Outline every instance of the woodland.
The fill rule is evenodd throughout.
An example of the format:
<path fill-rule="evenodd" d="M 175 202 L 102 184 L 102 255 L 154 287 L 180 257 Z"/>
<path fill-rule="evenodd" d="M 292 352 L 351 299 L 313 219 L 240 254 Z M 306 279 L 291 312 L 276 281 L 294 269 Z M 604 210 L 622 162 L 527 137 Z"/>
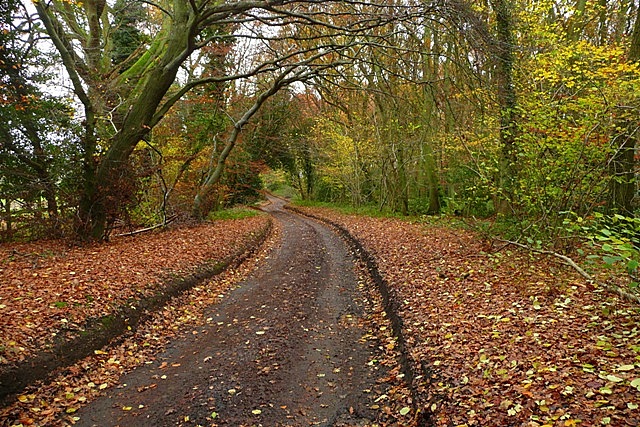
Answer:
<path fill-rule="evenodd" d="M 106 241 L 112 235 L 179 222 L 200 221 L 216 210 L 257 201 L 263 188 L 310 202 L 331 202 L 386 215 L 466 217 L 484 235 L 512 239 L 533 249 L 588 256 L 588 262 L 629 274 L 624 288 L 637 289 L 636 273 L 640 261 L 636 153 L 640 43 L 639 5 L 633 0 L 451 1 L 364 2 L 270 1 L 226 2 L 65 0 L 26 2 L 11 0 L 1 6 L 0 63 L 2 94 L 0 98 L 0 240 L 8 242 L 57 237 L 80 241 Z"/>
<path fill-rule="evenodd" d="M 267 216 L 223 220 L 228 208 L 260 202 L 264 190 L 297 200 L 299 210 L 347 230 L 375 257 L 382 278 L 394 289 L 398 312 L 405 322 L 401 338 L 380 338 L 385 326 L 371 333 L 387 343 L 385 364 L 402 352 L 419 381 L 393 387 L 375 403 L 391 425 L 410 425 L 427 412 L 433 425 L 638 425 L 638 332 L 640 229 L 637 176 L 640 96 L 640 3 L 635 0 L 433 0 L 380 1 L 248 0 L 6 0 L 0 3 L 0 300 L 0 365 L 20 364 L 51 344 L 50 332 L 62 340 L 88 319 L 109 316 L 117 307 L 155 292 L 159 278 L 192 274 L 205 260 L 223 260 L 272 226 Z M 122 371 L 143 362 L 179 328 L 199 321 L 199 309 L 218 300 L 244 273 L 230 271 L 209 287 L 196 287 L 182 298 L 183 306 L 167 306 L 129 340 L 92 355 L 100 360 L 71 366 L 49 385 L 24 391 L 0 413 L 8 425 L 47 425 L 61 415 L 70 424 L 78 407 L 115 382 Z M 404 375 L 393 371 L 388 383 L 399 384 Z"/>
<path fill-rule="evenodd" d="M 626 263 L 631 271 L 635 268 L 636 153 L 640 33 L 637 2 L 631 0 L 451 1 L 364 2 L 270 1 L 224 2 L 76 0 L 23 2 L 11 0 L 1 5 L 0 66 L 2 71 L 0 172 L 1 238 L 6 241 L 55 236 L 100 241 L 117 229 L 162 225 L 174 219 L 205 218 L 209 212 L 239 203 L 251 203 L 264 186 L 286 187 L 301 199 L 341 203 L 404 215 L 455 215 L 496 221 L 496 234 L 524 237 L 565 251 L 577 236 L 607 244 L 609 263 Z"/>

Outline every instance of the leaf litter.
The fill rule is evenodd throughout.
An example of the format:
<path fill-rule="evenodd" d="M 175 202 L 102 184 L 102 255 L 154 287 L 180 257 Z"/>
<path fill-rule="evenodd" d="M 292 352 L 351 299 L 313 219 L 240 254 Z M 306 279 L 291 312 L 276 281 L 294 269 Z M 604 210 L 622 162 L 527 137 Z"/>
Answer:
<path fill-rule="evenodd" d="M 53 426 L 73 424 L 76 420 L 75 412 L 82 406 L 104 393 L 107 388 L 118 383 L 121 375 L 139 365 L 155 363 L 155 355 L 163 349 L 170 339 L 180 333 L 192 333 L 198 325 L 213 320 L 203 318 L 202 313 L 205 308 L 216 302 L 241 281 L 266 257 L 279 232 L 275 225 L 270 236 L 257 254 L 233 268 L 228 269 L 200 286 L 195 287 L 170 301 L 167 305 L 114 346 L 96 350 L 94 354 L 60 371 L 54 379 L 46 383 L 37 383 L 27 388 L 4 408 L 0 408 L 0 426 Z M 51 275 L 40 283 L 42 289 L 60 286 L 51 278 L 62 277 L 75 261 L 93 266 L 92 271 L 102 271 L 113 284 L 117 275 L 122 281 L 114 289 L 101 291 L 98 286 L 94 292 L 105 292 L 104 299 L 113 298 L 112 307 L 117 306 L 117 297 L 124 301 L 142 290 L 152 292 L 158 285 L 160 277 L 170 271 L 176 275 L 188 273 L 204 261 L 226 258 L 250 237 L 264 229 L 271 221 L 266 215 L 238 220 L 229 220 L 186 229 L 182 228 L 129 239 L 119 239 L 106 245 L 69 249 L 60 242 L 45 242 Z M 54 317 L 51 306 L 41 300 L 25 298 L 21 306 L 25 313 L 15 311 L 14 315 L 26 318 L 30 312 L 49 313 L 48 318 Z M 11 245 L 22 253 L 34 253 L 44 245 Z M 87 316 L 103 314 L 105 309 L 89 307 L 80 312 Z M 46 342 L 46 337 L 38 337 L 35 330 L 28 329 L 34 338 L 27 336 L 33 343 Z M 12 333 L 11 326 L 20 325 L 20 321 L 12 321 L 10 325 L 3 325 L 3 332 Z M 28 267 L 22 262 L 13 277 L 18 277 Z M 22 349 L 25 354 L 38 350 L 37 344 Z M 16 267 L 11 261 L 2 266 L 4 270 Z M 11 255 L 13 249 L 2 246 L 3 253 Z M 83 323 L 79 313 L 75 313 L 78 324 Z M 49 332 L 56 329 L 44 326 L 44 330 Z M 154 388 L 157 384 L 150 384 L 147 388 Z M 134 266 L 128 271 L 123 266 Z M 144 282 L 145 278 L 153 283 Z"/>
<path fill-rule="evenodd" d="M 423 223 L 345 215 L 326 208 L 301 208 L 306 212 L 325 218 L 344 227 L 374 255 L 380 271 L 394 293 L 411 359 L 417 371 L 430 371 L 436 380 L 422 385 L 419 393 L 426 398 L 422 410 L 430 412 L 433 424 L 439 426 L 578 426 L 597 425 L 640 426 L 640 311 L 638 307 L 585 281 L 572 270 L 551 258 L 507 248 L 495 253 L 473 232 Z"/>
<path fill-rule="evenodd" d="M 87 319 L 106 316 L 128 301 L 151 296 L 158 291 L 164 279 L 183 276 L 195 271 L 203 263 L 227 258 L 246 243 L 251 235 L 265 228 L 269 219 L 263 216 L 240 220 L 233 220 L 194 227 L 172 229 L 165 232 L 114 239 L 109 243 L 70 247 L 60 240 L 25 244 L 0 244 L 0 315 L 4 319 L 0 326 L 0 367 L 22 361 L 38 351 L 48 347 L 58 335 L 67 331 L 80 329 Z"/>
<path fill-rule="evenodd" d="M 637 307 L 584 281 L 572 271 L 549 258 L 534 257 L 518 249 L 491 253 L 478 236 L 471 232 L 393 219 L 378 219 L 343 215 L 327 209 L 312 209 L 313 213 L 342 225 L 372 253 L 399 306 L 412 364 L 431 370 L 436 379 L 418 391 L 428 399 L 421 410 L 430 412 L 435 426 L 519 426 L 640 425 L 640 315 Z M 30 387 L 0 413 L 1 425 L 65 425 L 74 423 L 74 412 L 115 383 L 123 372 L 141 364 L 154 363 L 154 355 L 176 334 L 207 320 L 198 315 L 205 307 L 219 300 L 269 253 L 274 237 L 256 257 L 213 279 L 207 286 L 197 287 L 173 301 L 118 346 L 106 348 L 64 370 L 53 382 Z M 413 426 L 413 400 L 397 364 L 398 353 L 378 297 L 370 295 L 375 315 L 370 336 L 382 353 L 369 363 L 385 363 L 390 369 L 386 394 L 377 397 L 372 405 L 382 413 L 381 425 Z M 37 268 L 48 257 L 66 257 L 68 249 L 54 246 L 46 253 L 22 246 L 18 252 L 37 254 Z M 22 269 L 33 268 L 33 257 L 22 261 Z M 6 309 L 6 300 L 0 300 L 0 308 Z M 13 257 L 9 249 L 4 259 Z M 9 269 L 5 261 L 2 274 Z"/>

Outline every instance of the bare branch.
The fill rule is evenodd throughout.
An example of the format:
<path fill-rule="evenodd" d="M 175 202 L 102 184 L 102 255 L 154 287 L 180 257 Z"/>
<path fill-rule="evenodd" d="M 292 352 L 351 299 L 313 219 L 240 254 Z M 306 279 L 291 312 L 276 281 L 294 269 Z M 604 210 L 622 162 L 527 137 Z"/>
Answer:
<path fill-rule="evenodd" d="M 597 283 L 597 281 L 574 261 L 570 257 L 551 251 L 533 248 L 515 241 L 499 240 L 507 244 L 513 245 L 530 251 L 542 254 L 554 256 L 560 259 L 567 265 L 571 267 L 579 273 L 583 278 L 592 283 Z M 623 298 L 636 303 L 640 303 L 640 297 L 625 291 L 619 287 L 612 284 L 601 284 L 601 286 Z"/>

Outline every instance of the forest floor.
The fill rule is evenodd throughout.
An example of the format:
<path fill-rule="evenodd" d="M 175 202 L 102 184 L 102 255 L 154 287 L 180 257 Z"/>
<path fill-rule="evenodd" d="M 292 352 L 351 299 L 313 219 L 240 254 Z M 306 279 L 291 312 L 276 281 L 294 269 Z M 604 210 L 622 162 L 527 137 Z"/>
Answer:
<path fill-rule="evenodd" d="M 392 327 L 382 311 L 383 304 L 363 266 L 353 269 L 353 260 L 340 240 L 319 223 L 280 211 L 279 206 L 272 206 L 273 232 L 253 257 L 180 295 L 120 339 L 12 397 L 0 411 L 0 425 L 262 425 L 411 426 L 426 413 L 432 426 L 640 426 L 640 308 L 588 282 L 557 260 L 506 246 L 493 246 L 472 232 L 424 223 L 343 215 L 332 210 L 301 208 L 305 213 L 328 220 L 348 231 L 372 254 L 402 323 L 400 341 L 391 336 Z M 90 318 L 107 315 L 133 299 L 153 294 L 165 276 L 187 274 L 206 261 L 226 258 L 268 225 L 269 216 L 127 238 L 89 248 L 69 248 L 59 243 L 0 246 L 0 368 L 23 362 L 52 343 L 53 335 L 64 335 Z M 398 361 L 404 358 L 412 368 L 410 385 Z"/>
<path fill-rule="evenodd" d="M 412 223 L 395 219 L 379 219 L 339 214 L 331 209 L 299 209 L 332 222 L 347 230 L 375 257 L 379 271 L 393 291 L 398 304 L 411 364 L 429 380 L 417 379 L 419 406 L 430 412 L 432 424 L 438 426 L 640 426 L 640 307 L 586 281 L 557 258 L 529 252 L 494 242 L 485 242 L 472 232 L 424 223 Z"/>

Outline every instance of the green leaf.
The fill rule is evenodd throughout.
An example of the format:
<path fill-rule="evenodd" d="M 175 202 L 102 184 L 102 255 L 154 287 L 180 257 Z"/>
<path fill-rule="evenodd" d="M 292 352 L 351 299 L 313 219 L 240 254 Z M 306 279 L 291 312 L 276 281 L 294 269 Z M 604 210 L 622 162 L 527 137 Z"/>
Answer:
<path fill-rule="evenodd" d="M 400 410 L 400 414 L 403 416 L 407 415 L 411 410 L 409 407 L 404 407 Z"/>
<path fill-rule="evenodd" d="M 635 367 L 635 366 L 631 364 L 627 365 L 622 365 L 617 368 L 618 371 L 630 371 L 636 368 Z"/>
<path fill-rule="evenodd" d="M 611 266 L 617 262 L 621 260 L 622 259 L 618 256 L 603 256 L 602 259 L 606 265 Z"/>
<path fill-rule="evenodd" d="M 611 252 L 613 251 L 613 247 L 611 245 L 607 244 L 603 244 L 601 249 L 606 252 Z"/>
<path fill-rule="evenodd" d="M 626 267 L 629 272 L 632 272 L 637 269 L 640 264 L 637 260 L 633 259 L 628 262 Z"/>
<path fill-rule="evenodd" d="M 606 376 L 606 379 L 609 381 L 616 383 L 624 381 L 623 378 L 618 377 L 612 374 L 610 374 Z"/>
<path fill-rule="evenodd" d="M 612 390 L 606 386 L 601 388 L 600 387 L 599 392 L 602 394 L 612 394 Z"/>

